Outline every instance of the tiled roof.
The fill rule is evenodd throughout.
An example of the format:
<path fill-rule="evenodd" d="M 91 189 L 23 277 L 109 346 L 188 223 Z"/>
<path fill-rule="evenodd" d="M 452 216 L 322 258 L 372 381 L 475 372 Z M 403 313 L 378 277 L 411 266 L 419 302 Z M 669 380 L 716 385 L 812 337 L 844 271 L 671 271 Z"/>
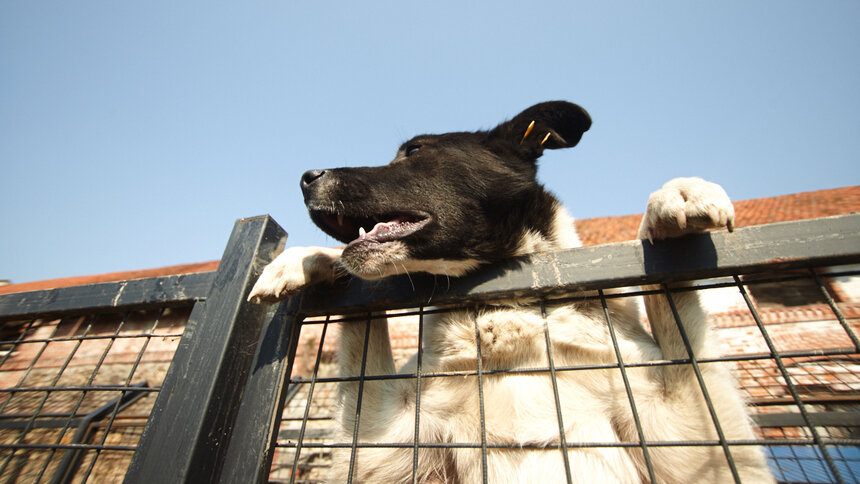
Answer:
<path fill-rule="evenodd" d="M 218 268 L 219 260 L 207 262 L 179 265 L 150 269 L 118 272 L 95 275 L 61 278 L 0 286 L 0 294 L 58 288 L 135 279 L 170 275 L 212 271 Z"/>
<path fill-rule="evenodd" d="M 824 190 L 773 197 L 753 199 L 735 202 L 736 226 L 749 226 L 846 214 L 860 212 L 860 185 L 841 188 Z M 592 218 L 577 221 L 577 229 L 581 239 L 585 245 L 597 245 L 634 239 L 637 235 L 641 214 L 621 216 Z"/>
<path fill-rule="evenodd" d="M 860 212 L 860 186 L 840 188 L 773 197 L 753 199 L 735 202 L 736 226 L 747 226 Z M 152 269 L 48 280 L 0 286 L 0 294 L 55 288 L 167 275 L 211 271 L 217 269 L 218 261 L 181 265 Z M 585 245 L 593 245 L 630 240 L 636 238 L 641 214 L 577 220 L 577 227 L 580 237 Z"/>

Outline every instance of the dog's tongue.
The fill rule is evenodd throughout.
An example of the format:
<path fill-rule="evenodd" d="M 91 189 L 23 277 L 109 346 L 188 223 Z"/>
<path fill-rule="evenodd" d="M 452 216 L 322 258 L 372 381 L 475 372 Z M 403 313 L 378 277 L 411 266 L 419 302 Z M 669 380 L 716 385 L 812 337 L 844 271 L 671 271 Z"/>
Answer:
<path fill-rule="evenodd" d="M 379 241 L 382 241 L 387 238 L 394 237 L 406 227 L 409 223 L 404 217 L 399 217 L 391 221 L 377 223 L 370 232 L 366 232 L 363 227 L 359 227 L 359 236 L 358 240 L 371 239 Z"/>

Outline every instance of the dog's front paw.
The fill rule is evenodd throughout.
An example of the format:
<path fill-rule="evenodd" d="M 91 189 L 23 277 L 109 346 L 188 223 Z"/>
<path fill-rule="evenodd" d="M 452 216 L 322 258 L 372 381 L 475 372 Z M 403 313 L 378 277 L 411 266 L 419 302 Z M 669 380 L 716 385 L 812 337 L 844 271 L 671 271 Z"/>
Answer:
<path fill-rule="evenodd" d="M 639 231 L 639 238 L 651 240 L 669 238 L 702 231 L 712 228 L 727 227 L 730 232 L 734 227 L 734 209 L 731 201 L 722 187 L 716 184 L 695 178 L 677 178 L 669 181 L 659 190 L 651 194 Z"/>
<path fill-rule="evenodd" d="M 274 302 L 292 296 L 308 286 L 316 283 L 333 281 L 337 275 L 338 270 L 336 266 L 342 250 L 316 247 L 292 247 L 287 249 L 268 265 L 264 269 L 250 293 L 247 300 L 255 302 Z"/>

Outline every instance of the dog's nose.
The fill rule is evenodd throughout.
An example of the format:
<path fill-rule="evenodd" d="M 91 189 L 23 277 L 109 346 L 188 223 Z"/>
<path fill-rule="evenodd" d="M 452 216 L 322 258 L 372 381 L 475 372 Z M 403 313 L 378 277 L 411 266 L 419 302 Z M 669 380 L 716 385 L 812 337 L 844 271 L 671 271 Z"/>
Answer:
<path fill-rule="evenodd" d="M 327 172 L 324 170 L 309 170 L 304 173 L 301 178 L 301 188 L 303 192 L 306 192 L 310 185 L 323 176 Z"/>

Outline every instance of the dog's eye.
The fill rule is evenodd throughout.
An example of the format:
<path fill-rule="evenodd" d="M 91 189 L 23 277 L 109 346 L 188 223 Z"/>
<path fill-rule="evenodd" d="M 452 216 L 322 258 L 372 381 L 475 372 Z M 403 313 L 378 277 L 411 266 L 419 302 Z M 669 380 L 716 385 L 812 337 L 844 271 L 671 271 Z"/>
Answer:
<path fill-rule="evenodd" d="M 405 148 L 405 154 L 407 157 L 410 156 L 419 150 L 422 147 L 419 145 L 410 145 Z"/>

